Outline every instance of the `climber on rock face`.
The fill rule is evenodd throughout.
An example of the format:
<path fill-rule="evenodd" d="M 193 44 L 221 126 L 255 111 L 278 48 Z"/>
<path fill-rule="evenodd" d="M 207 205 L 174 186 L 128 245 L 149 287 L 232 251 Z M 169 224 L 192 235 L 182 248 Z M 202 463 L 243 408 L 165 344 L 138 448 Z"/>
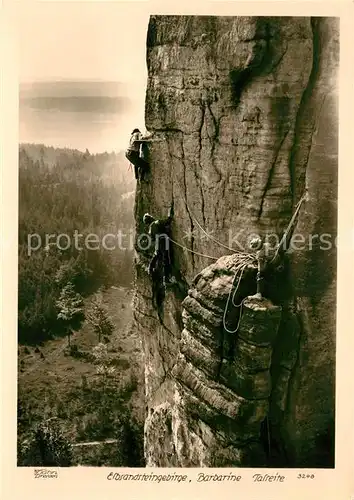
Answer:
<path fill-rule="evenodd" d="M 148 171 L 149 165 L 145 158 L 141 156 L 140 151 L 142 144 L 144 144 L 151 141 L 149 138 L 143 136 L 138 128 L 136 128 L 132 131 L 128 147 L 126 151 L 125 156 L 134 167 L 135 176 L 136 180 L 143 180 L 144 174 Z"/>
<path fill-rule="evenodd" d="M 267 268 L 269 263 L 272 262 L 276 254 L 277 249 L 273 246 L 267 241 L 262 240 L 260 236 L 253 238 L 250 242 L 250 248 L 256 251 L 257 265 L 258 265 L 257 274 L 257 291 L 253 298 L 261 300 L 264 295 L 264 274 Z"/>
<path fill-rule="evenodd" d="M 297 217 L 303 202 L 308 201 L 308 192 L 306 188 L 294 210 L 293 214 L 283 235 L 279 243 L 276 247 L 272 246 L 268 241 L 258 236 L 254 238 L 250 241 L 250 249 L 256 251 L 256 256 L 258 264 L 257 281 L 257 292 L 252 298 L 262 299 L 264 291 L 264 275 L 266 270 L 271 266 L 275 272 L 282 272 L 284 269 L 284 259 L 287 254 L 291 252 L 291 240 Z"/>
<path fill-rule="evenodd" d="M 148 234 L 154 247 L 154 253 L 149 265 L 149 273 L 152 279 L 153 285 L 153 298 L 159 307 L 161 293 L 165 288 L 167 283 L 171 282 L 171 266 L 170 239 L 171 225 L 174 212 L 173 203 L 172 204 L 167 218 L 163 219 L 156 219 L 147 213 L 143 216 L 143 223 L 149 226 Z"/>

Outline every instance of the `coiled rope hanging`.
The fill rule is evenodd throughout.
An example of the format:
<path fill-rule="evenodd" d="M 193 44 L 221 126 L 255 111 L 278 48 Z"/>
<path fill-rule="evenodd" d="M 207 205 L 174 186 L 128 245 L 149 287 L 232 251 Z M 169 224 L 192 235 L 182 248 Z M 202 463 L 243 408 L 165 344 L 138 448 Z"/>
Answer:
<path fill-rule="evenodd" d="M 235 304 L 235 298 L 245 269 L 251 262 L 255 260 L 255 255 L 251 254 L 248 254 L 249 259 L 243 258 L 241 263 L 236 269 L 234 278 L 228 297 L 224 311 L 223 318 L 223 329 L 230 334 L 234 334 L 238 331 L 242 314 L 242 308 L 245 298 L 239 304 Z M 307 193 L 306 191 L 297 204 L 293 214 L 285 231 L 277 247 L 274 255 L 270 263 L 274 262 L 278 255 L 281 246 L 287 238 L 298 214 L 301 206 L 303 202 L 307 197 Z M 227 326 L 226 322 L 226 318 L 228 311 L 231 296 L 232 294 L 232 305 L 237 308 L 240 307 L 240 312 L 237 325 L 235 330 L 230 330 Z M 237 277 L 239 273 L 240 273 L 236 288 L 234 288 Z"/>
<path fill-rule="evenodd" d="M 254 256 L 248 254 L 247 258 L 242 258 L 241 262 L 237 266 L 234 277 L 227 300 L 224 310 L 223 317 L 223 327 L 226 332 L 230 334 L 234 334 L 238 331 L 242 314 L 242 308 L 245 298 L 238 304 L 235 303 L 235 298 L 245 270 L 250 264 L 254 262 Z M 236 329 L 232 330 L 229 329 L 226 321 L 229 308 L 230 300 L 233 306 L 240 309 L 238 321 Z M 238 277 L 237 285 L 235 288 L 235 284 Z"/>

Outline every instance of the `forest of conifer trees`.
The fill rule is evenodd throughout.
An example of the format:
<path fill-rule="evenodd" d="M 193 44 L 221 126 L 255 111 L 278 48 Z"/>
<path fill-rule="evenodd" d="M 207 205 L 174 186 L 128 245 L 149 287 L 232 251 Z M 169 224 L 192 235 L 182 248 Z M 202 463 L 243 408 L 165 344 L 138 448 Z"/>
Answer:
<path fill-rule="evenodd" d="M 54 245 L 42 245 L 36 251 L 28 252 L 28 236 L 35 233 L 42 243 L 49 234 L 65 234 L 71 239 L 75 231 L 85 236 L 89 234 L 102 235 L 122 231 L 127 234 L 133 230 L 133 199 L 134 185 L 133 178 L 122 153 L 91 154 L 74 150 L 27 144 L 19 147 L 19 255 L 18 312 L 19 342 L 33 344 L 64 332 L 57 305 L 60 295 L 68 285 L 83 298 L 99 287 L 113 285 L 130 286 L 132 278 L 132 248 L 123 249 L 118 247 L 111 251 L 104 248 L 91 249 L 84 246 L 79 250 L 73 245 L 64 250 Z"/>
<path fill-rule="evenodd" d="M 72 241 L 75 231 L 84 237 L 93 234 L 100 238 L 108 234 L 133 234 L 134 177 L 122 153 L 98 154 L 31 144 L 21 144 L 19 150 L 19 239 L 18 296 L 18 466 L 68 466 L 77 464 L 96 465 L 143 466 L 143 366 L 140 360 L 140 347 L 138 338 L 130 330 L 133 265 L 133 238 L 111 250 L 104 246 L 90 248 L 81 242 L 79 248 L 73 244 L 65 248 L 54 243 L 46 244 L 46 235 L 64 235 Z M 31 248 L 29 235 L 34 235 L 41 244 Z M 96 441 L 93 446 L 86 441 Z"/>

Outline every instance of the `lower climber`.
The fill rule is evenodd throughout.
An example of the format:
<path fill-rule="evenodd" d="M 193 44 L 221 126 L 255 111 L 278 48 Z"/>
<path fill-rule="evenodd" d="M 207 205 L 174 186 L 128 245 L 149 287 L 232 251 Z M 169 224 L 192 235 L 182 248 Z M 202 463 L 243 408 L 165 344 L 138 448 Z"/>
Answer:
<path fill-rule="evenodd" d="M 267 241 L 258 236 L 252 239 L 250 243 L 251 249 L 256 250 L 256 256 L 258 265 L 257 280 L 257 292 L 253 297 L 257 299 L 262 299 L 264 294 L 264 275 L 270 264 L 274 270 L 279 272 L 284 269 L 284 257 L 291 247 L 291 242 L 296 219 L 302 205 L 308 198 L 307 188 L 296 205 L 294 212 L 286 229 L 279 243 L 276 247 L 273 246 Z"/>
<path fill-rule="evenodd" d="M 256 250 L 257 268 L 257 289 L 256 293 L 253 298 L 261 300 L 264 296 L 264 275 L 270 263 L 274 264 L 275 266 L 280 265 L 281 255 L 278 251 L 279 249 L 271 245 L 268 241 L 264 241 L 261 237 L 257 236 L 251 240 L 250 245 L 250 249 Z"/>
<path fill-rule="evenodd" d="M 153 302 L 156 307 L 160 309 L 165 295 L 166 284 L 171 282 L 171 263 L 170 240 L 171 227 L 174 211 L 172 203 L 167 219 L 156 219 L 148 213 L 144 215 L 143 220 L 144 224 L 149 225 L 148 233 L 152 243 L 154 244 L 154 253 L 149 264 L 149 271 L 152 281 L 152 286 Z"/>
<path fill-rule="evenodd" d="M 134 167 L 135 176 L 136 180 L 143 180 L 145 174 L 149 168 L 149 163 L 142 157 L 140 153 L 141 145 L 150 141 L 143 136 L 138 128 L 136 128 L 132 131 L 128 147 L 126 151 L 125 156 Z"/>

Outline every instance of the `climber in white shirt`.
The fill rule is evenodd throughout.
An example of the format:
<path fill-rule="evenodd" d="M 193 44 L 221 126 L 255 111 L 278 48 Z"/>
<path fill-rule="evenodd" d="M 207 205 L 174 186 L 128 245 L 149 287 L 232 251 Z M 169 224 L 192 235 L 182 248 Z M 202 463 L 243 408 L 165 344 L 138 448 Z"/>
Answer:
<path fill-rule="evenodd" d="M 145 174 L 149 167 L 148 163 L 145 159 L 141 157 L 140 152 L 141 145 L 149 140 L 143 136 L 138 128 L 135 128 L 132 132 L 129 140 L 129 144 L 125 154 L 126 157 L 129 161 L 134 166 L 135 178 L 138 180 L 142 180 Z"/>

